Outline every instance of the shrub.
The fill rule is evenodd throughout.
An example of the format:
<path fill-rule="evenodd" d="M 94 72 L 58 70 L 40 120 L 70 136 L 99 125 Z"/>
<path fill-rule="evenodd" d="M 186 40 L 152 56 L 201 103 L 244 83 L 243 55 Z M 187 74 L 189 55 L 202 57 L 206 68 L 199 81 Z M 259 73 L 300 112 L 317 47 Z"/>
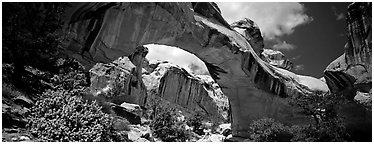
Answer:
<path fill-rule="evenodd" d="M 31 113 L 28 118 L 28 124 L 27 126 L 31 133 L 37 137 L 46 141 L 118 141 L 123 140 L 119 134 L 112 128 L 112 117 L 109 115 L 102 112 L 100 107 L 94 102 L 83 101 L 78 95 L 72 95 L 72 93 L 64 90 L 52 91 L 48 90 L 47 92 L 43 93 L 42 97 L 44 98 L 36 102 L 35 106 L 32 108 Z"/>
<path fill-rule="evenodd" d="M 304 113 L 313 117 L 315 121 L 315 124 L 306 127 L 309 129 L 301 128 L 302 133 L 302 139 L 298 138 L 297 139 L 302 141 L 306 140 L 307 141 L 311 140 L 316 141 L 344 141 L 350 138 L 346 130 L 344 123 L 344 117 L 340 116 L 337 110 L 342 105 L 346 104 L 347 100 L 343 97 L 339 95 L 335 94 L 323 94 L 325 95 L 319 94 L 321 95 L 314 95 L 306 96 L 308 95 L 303 95 L 296 97 L 291 98 L 290 103 L 298 106 L 302 109 Z M 303 136 L 308 136 L 304 138 Z"/>
<path fill-rule="evenodd" d="M 284 141 L 290 141 L 291 137 L 292 139 L 292 134 L 289 130 L 289 127 L 285 126 L 282 124 L 278 122 L 275 122 L 273 119 L 269 118 L 263 118 L 265 119 L 261 119 L 257 120 L 250 124 L 250 138 L 255 141 L 262 142 Z"/>
<path fill-rule="evenodd" d="M 56 66 L 58 70 L 59 68 L 59 74 L 54 75 L 52 79 L 52 84 L 56 87 L 62 89 L 71 91 L 72 90 L 82 90 L 90 85 L 89 84 L 88 78 L 84 71 L 84 67 L 77 61 L 73 59 L 63 59 L 61 58 L 56 61 Z"/>
<path fill-rule="evenodd" d="M 202 114 L 196 113 L 194 116 L 186 120 L 188 121 L 186 122 L 187 124 L 188 125 L 193 127 L 193 132 L 197 133 L 195 134 L 203 135 L 205 134 L 203 130 L 205 130 L 202 127 L 202 123 L 203 119 L 201 115 Z"/>
<path fill-rule="evenodd" d="M 178 121 L 177 117 L 176 119 L 176 114 L 174 110 L 169 110 L 165 109 L 160 113 L 158 113 L 151 123 L 151 125 L 150 126 L 153 132 L 153 135 L 159 138 L 163 141 L 168 142 L 184 142 L 190 139 L 190 134 L 185 128 L 183 121 Z"/>

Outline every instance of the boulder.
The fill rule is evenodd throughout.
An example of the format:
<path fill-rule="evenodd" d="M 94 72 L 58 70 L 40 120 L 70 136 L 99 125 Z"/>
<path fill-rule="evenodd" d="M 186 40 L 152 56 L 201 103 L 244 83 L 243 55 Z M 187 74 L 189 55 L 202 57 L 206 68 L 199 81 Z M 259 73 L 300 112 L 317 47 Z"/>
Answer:
<path fill-rule="evenodd" d="M 131 110 L 129 110 L 124 107 L 117 105 L 115 105 L 115 104 L 111 106 L 111 108 L 114 112 L 117 115 L 126 119 L 128 119 L 126 120 L 132 124 L 141 124 L 141 120 L 140 116 L 136 114 L 131 112 Z"/>
<path fill-rule="evenodd" d="M 141 105 L 145 105 L 144 101 L 146 100 L 147 92 L 145 86 L 142 80 L 141 71 L 137 69 L 143 69 L 140 67 L 133 64 L 129 58 L 125 57 L 122 57 L 110 63 L 106 64 L 98 63 L 90 69 L 91 81 L 90 88 L 92 93 L 95 95 L 103 94 L 107 101 L 117 104 L 121 104 L 125 102 L 134 103 Z M 134 58 L 135 60 L 135 56 L 131 56 Z M 138 65 L 141 63 L 137 63 Z"/>

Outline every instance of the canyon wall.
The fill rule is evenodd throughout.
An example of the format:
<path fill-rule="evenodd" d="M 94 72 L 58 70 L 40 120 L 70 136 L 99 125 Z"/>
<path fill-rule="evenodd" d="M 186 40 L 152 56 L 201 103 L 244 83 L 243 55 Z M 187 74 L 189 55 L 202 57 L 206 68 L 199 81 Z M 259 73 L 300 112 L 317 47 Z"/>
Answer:
<path fill-rule="evenodd" d="M 137 46 L 154 43 L 179 47 L 199 57 L 206 65 L 212 77 L 219 84 L 224 94 L 229 98 L 232 114 L 232 124 L 233 136 L 244 137 L 249 137 L 248 131 L 249 125 L 252 121 L 265 117 L 273 118 L 287 124 L 296 124 L 309 123 L 311 118 L 305 115 L 300 114 L 300 109 L 290 105 L 288 101 L 289 97 L 304 95 L 315 95 L 319 93 L 326 93 L 330 90 L 324 82 L 318 79 L 306 76 L 297 75 L 284 69 L 276 67 L 260 59 L 262 48 L 253 48 L 245 37 L 232 29 L 222 17 L 216 6 L 210 3 L 200 3 L 196 4 L 188 3 L 85 3 L 71 17 L 68 31 L 70 36 L 69 45 L 65 52 L 79 60 L 89 68 L 98 62 L 108 63 L 122 56 L 128 56 L 134 52 Z"/>
<path fill-rule="evenodd" d="M 140 69 L 142 76 L 138 77 L 136 72 L 139 67 L 137 67 L 126 57 L 121 57 L 109 64 L 98 63 L 90 70 L 91 76 L 91 92 L 96 96 L 100 96 L 106 98 L 107 101 L 120 105 L 124 103 L 132 103 L 137 104 L 146 108 L 151 108 L 155 101 L 160 100 L 158 105 L 171 104 L 188 113 L 187 115 L 192 116 L 198 113 L 214 121 L 227 121 L 228 115 L 228 101 L 227 97 L 223 95 L 219 88 L 215 87 L 216 84 L 208 77 L 204 77 L 204 79 L 192 75 L 179 66 L 173 65 L 167 62 L 151 61 L 148 65 L 144 65 L 144 69 Z"/>
<path fill-rule="evenodd" d="M 215 87 L 216 83 L 212 81 L 209 76 L 202 78 L 195 76 L 190 74 L 185 70 L 176 65 L 171 64 L 167 62 L 154 61 L 150 61 L 150 65 L 158 65 L 154 68 L 149 68 L 148 71 L 143 74 L 143 80 L 147 88 L 150 99 L 151 100 L 156 97 L 178 105 L 186 109 L 192 114 L 199 113 L 208 117 L 215 119 L 215 121 L 226 121 L 228 118 L 228 100 L 226 96 L 224 96 L 219 88 Z"/>
<path fill-rule="evenodd" d="M 372 116 L 371 107 L 372 95 L 371 91 L 372 87 L 372 62 L 371 64 L 372 56 L 372 19 L 371 15 L 372 3 L 353 3 L 348 6 L 348 11 L 346 20 L 347 24 L 347 42 L 344 48 L 344 53 L 339 57 L 328 65 L 324 72 L 324 77 L 330 90 L 335 93 L 343 96 L 352 101 L 340 108 L 340 113 L 345 117 L 346 123 L 346 127 L 353 135 L 351 136 L 358 140 L 371 138 Z"/>

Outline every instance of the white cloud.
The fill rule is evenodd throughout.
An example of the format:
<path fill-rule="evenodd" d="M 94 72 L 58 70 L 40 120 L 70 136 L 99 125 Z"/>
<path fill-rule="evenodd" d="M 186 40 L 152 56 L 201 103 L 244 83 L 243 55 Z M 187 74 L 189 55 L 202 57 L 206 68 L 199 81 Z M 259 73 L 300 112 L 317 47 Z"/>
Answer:
<path fill-rule="evenodd" d="M 255 22 L 259 26 L 264 37 L 266 40 L 274 39 L 280 36 L 292 34 L 297 26 L 307 23 L 313 20 L 312 17 L 305 14 L 305 8 L 302 4 L 293 2 L 294 3 L 278 2 L 280 3 L 272 2 L 256 2 L 248 3 L 250 2 L 235 3 L 219 2 L 218 4 L 221 10 L 223 17 L 230 23 L 239 20 L 243 18 L 249 18 Z"/>
<path fill-rule="evenodd" d="M 304 70 L 304 67 L 306 67 L 302 64 L 298 65 L 297 64 L 294 68 L 295 71 L 300 71 Z"/>
<path fill-rule="evenodd" d="M 169 62 L 180 66 L 190 72 L 194 72 L 196 74 L 203 74 L 207 72 L 209 72 L 208 71 L 204 63 L 199 58 L 192 54 L 179 48 L 170 46 L 162 45 L 151 44 L 147 45 L 143 45 L 149 49 L 149 52 L 146 57 L 149 60 L 162 60 L 169 61 Z M 192 70 L 191 68 L 191 64 L 195 66 Z"/>
<path fill-rule="evenodd" d="M 339 13 L 337 12 L 337 8 L 333 6 L 332 8 L 331 6 L 331 10 L 332 10 L 334 15 L 336 16 L 336 20 L 339 21 L 337 20 L 341 20 L 345 18 L 345 14 L 343 13 Z"/>
<path fill-rule="evenodd" d="M 294 45 L 290 44 L 285 41 L 281 42 L 279 41 L 277 44 L 273 45 L 273 49 L 278 50 L 292 50 L 296 47 Z"/>

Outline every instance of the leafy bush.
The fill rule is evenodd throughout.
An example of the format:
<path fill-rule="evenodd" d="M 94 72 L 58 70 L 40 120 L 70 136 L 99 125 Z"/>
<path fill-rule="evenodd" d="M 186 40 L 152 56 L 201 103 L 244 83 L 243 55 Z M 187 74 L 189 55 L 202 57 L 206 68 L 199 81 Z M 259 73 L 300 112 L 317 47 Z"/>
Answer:
<path fill-rule="evenodd" d="M 315 95 L 307 96 L 303 95 L 296 97 L 291 98 L 291 104 L 301 107 L 304 113 L 313 117 L 315 121 L 315 124 L 305 125 L 300 125 L 286 126 L 280 123 L 268 118 L 258 120 L 253 122 L 250 126 L 251 139 L 255 141 L 322 141 L 345 141 L 350 138 L 345 128 L 344 122 L 344 118 L 339 115 L 337 111 L 338 107 L 345 104 L 345 99 L 337 95 L 333 94 L 327 94 L 325 95 Z"/>
<path fill-rule="evenodd" d="M 83 101 L 79 96 L 74 95 L 70 92 L 62 90 L 54 91 L 49 90 L 42 95 L 44 98 L 38 101 L 32 109 L 28 119 L 28 127 L 32 134 L 41 139 L 48 141 L 120 141 L 124 139 L 112 128 L 112 117 L 102 112 L 100 107 L 94 102 Z"/>
<path fill-rule="evenodd" d="M 117 75 L 113 81 L 115 81 L 112 83 L 112 87 L 104 96 L 106 99 L 112 101 L 114 103 L 121 104 L 117 102 L 122 102 L 124 101 L 124 97 L 126 94 L 124 93 L 126 88 L 124 82 L 123 77 L 119 74 L 117 74 Z"/>
<path fill-rule="evenodd" d="M 313 139 L 313 141 L 344 141 L 350 138 L 346 130 L 344 123 L 344 118 L 338 113 L 337 109 L 342 105 L 346 104 L 347 100 L 343 97 L 339 95 L 333 94 L 323 94 L 325 95 L 319 94 L 321 95 L 316 95 L 306 96 L 304 95 L 300 96 L 291 98 L 291 104 L 297 105 L 297 106 L 301 107 L 304 113 L 313 117 L 315 121 L 315 125 L 306 126 L 310 128 L 302 130 L 304 135 L 311 136 L 303 139 L 305 140 L 309 140 Z"/>
<path fill-rule="evenodd" d="M 289 129 L 289 127 L 285 126 L 282 124 L 278 122 L 275 122 L 273 119 L 269 118 L 265 118 L 263 119 L 257 120 L 250 124 L 250 134 L 251 132 L 250 138 L 255 141 L 261 142 L 265 142 L 284 141 L 290 141 L 290 140 L 292 137 L 292 135 Z"/>
<path fill-rule="evenodd" d="M 205 130 L 202 127 L 202 123 L 203 119 L 201 115 L 202 114 L 196 113 L 194 116 L 186 120 L 188 121 L 186 122 L 187 124 L 188 125 L 193 127 L 193 132 L 197 133 L 195 134 L 203 135 L 205 134 L 203 130 Z"/>
<path fill-rule="evenodd" d="M 299 125 L 287 126 L 275 121 L 270 118 L 259 119 L 250 124 L 250 131 L 251 135 L 250 138 L 255 141 L 261 142 L 292 141 L 312 142 L 341 141 L 346 141 L 345 139 L 347 136 L 343 130 L 342 126 L 336 125 L 336 123 L 330 121 L 321 123 L 318 125 Z"/>
<path fill-rule="evenodd" d="M 84 67 L 77 61 L 74 59 L 65 59 L 59 58 L 61 59 L 56 60 L 56 66 L 55 66 L 59 71 L 59 73 L 53 76 L 51 80 L 52 80 L 53 85 L 58 88 L 70 91 L 73 90 L 83 90 L 84 88 L 89 86 L 88 78 L 87 77 L 84 71 Z"/>
<path fill-rule="evenodd" d="M 153 121 L 152 121 L 150 126 L 153 132 L 153 135 L 159 138 L 163 141 L 168 142 L 184 142 L 190 139 L 190 134 L 185 128 L 183 121 L 179 121 L 176 117 L 176 113 L 175 110 L 170 110 L 164 109 L 164 110 L 157 114 Z"/>

